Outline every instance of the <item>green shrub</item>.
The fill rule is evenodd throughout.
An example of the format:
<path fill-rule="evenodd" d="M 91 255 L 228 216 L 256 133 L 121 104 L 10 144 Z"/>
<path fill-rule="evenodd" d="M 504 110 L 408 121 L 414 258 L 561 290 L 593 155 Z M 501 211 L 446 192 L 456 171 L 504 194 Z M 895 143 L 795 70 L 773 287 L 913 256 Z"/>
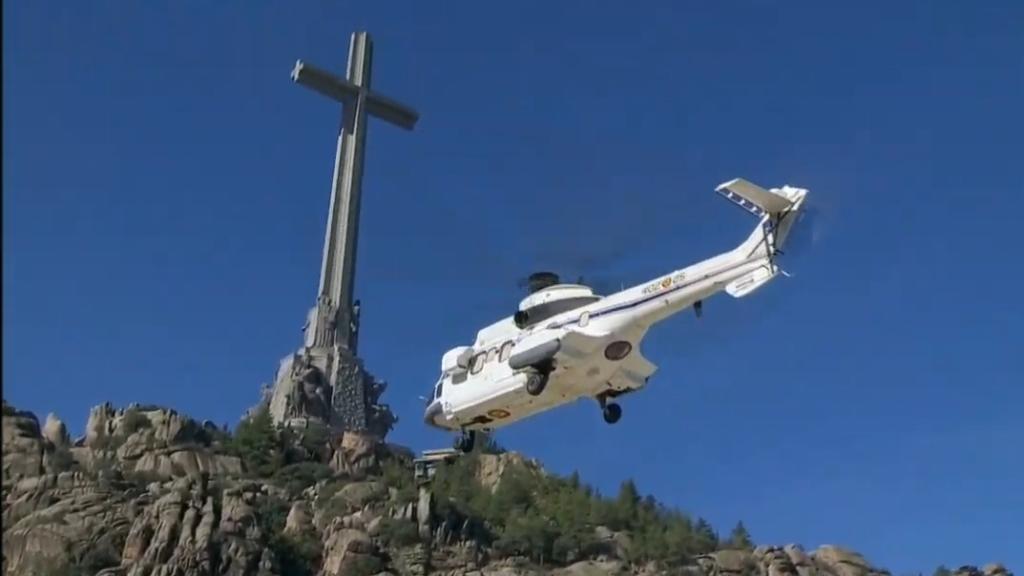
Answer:
<path fill-rule="evenodd" d="M 524 511 L 516 510 L 511 513 L 507 519 L 500 536 L 494 544 L 495 549 L 500 553 L 506 555 L 523 555 L 542 563 L 546 560 L 551 560 L 554 541 L 557 536 L 556 529 L 552 522 L 542 516 L 539 510 L 529 509 Z"/>
<path fill-rule="evenodd" d="M 296 535 L 285 534 L 284 529 L 290 508 L 289 502 L 275 496 L 263 496 L 256 502 L 255 511 L 258 525 L 268 547 L 273 551 L 281 566 L 281 573 L 290 576 L 311 576 L 316 573 L 322 553 L 322 547 L 314 532 Z"/>
<path fill-rule="evenodd" d="M 409 520 L 386 517 L 381 520 L 379 530 L 379 534 L 381 541 L 385 546 L 394 547 L 403 547 L 415 545 L 420 542 L 419 532 L 416 524 Z"/>
<path fill-rule="evenodd" d="M 267 536 L 281 533 L 285 526 L 287 516 L 290 510 L 290 506 L 288 502 L 278 497 L 267 495 L 259 498 L 256 503 L 255 510 L 258 524 L 262 533 Z"/>
<path fill-rule="evenodd" d="M 312 576 L 317 572 L 322 556 L 322 544 L 313 532 L 308 532 L 302 534 L 292 535 L 281 533 L 274 534 L 268 538 L 268 545 L 274 552 L 279 562 L 282 574 L 288 576 Z"/>
<path fill-rule="evenodd" d="M 321 500 L 324 517 L 328 522 L 335 518 L 341 518 L 351 513 L 350 504 L 343 498 L 333 496 Z"/>
<path fill-rule="evenodd" d="M 347 562 L 345 572 L 347 576 L 372 576 L 383 571 L 385 567 L 383 561 L 375 556 L 361 555 L 356 555 L 352 560 Z"/>
<path fill-rule="evenodd" d="M 319 422 L 311 421 L 306 428 L 298 432 L 298 437 L 296 442 L 303 452 L 303 458 L 314 461 L 321 461 L 323 457 L 326 453 L 326 449 L 329 444 L 330 436 L 330 431 L 327 426 Z"/>
<path fill-rule="evenodd" d="M 332 499 L 335 494 L 348 483 L 346 480 L 336 477 L 325 483 L 320 489 L 318 498 L 320 502 L 326 502 L 331 499 Z"/>
<path fill-rule="evenodd" d="M 228 443 L 226 449 L 229 453 L 237 456 L 241 459 L 246 470 L 249 474 L 260 478 L 270 477 L 285 464 L 284 451 L 276 428 L 266 407 L 263 407 L 251 417 L 240 422 L 234 435 Z"/>
<path fill-rule="evenodd" d="M 338 492 L 348 483 L 347 479 L 335 477 L 328 481 L 320 488 L 316 503 L 318 507 L 322 509 L 325 516 L 329 522 L 331 518 L 345 516 L 348 512 L 346 503 L 340 498 L 335 498 Z"/>
<path fill-rule="evenodd" d="M 403 505 L 414 502 L 418 499 L 418 491 L 411 467 L 403 466 L 401 462 L 395 459 L 388 459 L 383 462 L 381 466 L 382 478 L 384 484 L 390 488 L 394 488 L 397 492 L 396 504 Z"/>
<path fill-rule="evenodd" d="M 301 462 L 285 466 L 274 473 L 273 481 L 294 496 L 298 495 L 307 488 L 314 485 L 319 481 L 332 477 L 333 471 L 326 465 L 314 462 Z"/>
<path fill-rule="evenodd" d="M 483 499 L 483 491 L 474 475 L 478 465 L 478 459 L 475 454 L 469 454 L 461 457 L 452 462 L 438 465 L 431 483 L 432 489 L 437 497 L 438 511 L 442 516 L 456 514 L 481 517 L 484 515 L 479 504 Z"/>

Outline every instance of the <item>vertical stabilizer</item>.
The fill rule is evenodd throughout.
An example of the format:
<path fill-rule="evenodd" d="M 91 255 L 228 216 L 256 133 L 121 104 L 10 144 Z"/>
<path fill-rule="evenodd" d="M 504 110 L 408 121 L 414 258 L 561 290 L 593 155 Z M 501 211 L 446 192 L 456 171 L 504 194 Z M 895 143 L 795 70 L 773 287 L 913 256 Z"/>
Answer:
<path fill-rule="evenodd" d="M 735 280 L 726 286 L 726 292 L 736 298 L 744 297 L 768 282 L 781 271 L 774 262 L 797 217 L 808 192 L 804 189 L 787 186 L 767 190 L 741 178 L 737 178 L 719 185 L 715 191 L 740 207 L 759 218 L 758 225 L 736 250 L 744 258 L 764 257 L 764 265 Z"/>

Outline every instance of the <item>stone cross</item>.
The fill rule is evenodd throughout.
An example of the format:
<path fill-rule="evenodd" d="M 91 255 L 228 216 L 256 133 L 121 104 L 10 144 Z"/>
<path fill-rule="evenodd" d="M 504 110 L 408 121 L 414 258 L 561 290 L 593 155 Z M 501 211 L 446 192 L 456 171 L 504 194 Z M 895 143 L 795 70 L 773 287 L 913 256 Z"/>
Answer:
<path fill-rule="evenodd" d="M 310 312 L 305 337 L 306 347 L 327 348 L 339 346 L 355 353 L 357 317 L 353 310 L 353 295 L 365 142 L 367 130 L 367 115 L 374 116 L 410 131 L 418 120 L 418 112 L 402 104 L 370 91 L 371 79 L 372 41 L 366 32 L 355 32 L 351 38 L 347 75 L 344 79 L 300 61 L 296 63 L 291 75 L 294 81 L 343 104 L 343 114 L 337 145 L 332 192 L 323 255 L 317 304 Z"/>

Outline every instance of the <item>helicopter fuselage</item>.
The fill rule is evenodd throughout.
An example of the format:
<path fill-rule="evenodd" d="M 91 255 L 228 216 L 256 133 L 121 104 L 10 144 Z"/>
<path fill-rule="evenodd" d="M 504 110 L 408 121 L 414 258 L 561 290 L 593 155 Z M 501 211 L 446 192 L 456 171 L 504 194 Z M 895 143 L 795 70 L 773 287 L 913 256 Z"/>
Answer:
<path fill-rule="evenodd" d="M 454 431 L 493 430 L 582 398 L 596 399 L 609 423 L 617 422 L 622 410 L 610 400 L 643 388 L 657 368 L 641 354 L 640 346 L 651 325 L 692 307 L 700 315 L 702 301 L 723 290 L 737 298 L 750 294 L 776 276 L 779 270 L 773 258 L 784 240 L 807 191 L 788 187 L 767 191 L 739 179 L 720 185 L 719 192 L 761 218 L 758 226 L 743 243 L 732 250 L 608 296 L 597 296 L 585 285 L 553 283 L 538 290 L 522 301 L 517 312 L 481 330 L 472 346 L 451 348 L 442 358 L 442 372 L 428 400 L 424 418 L 427 425 Z"/>

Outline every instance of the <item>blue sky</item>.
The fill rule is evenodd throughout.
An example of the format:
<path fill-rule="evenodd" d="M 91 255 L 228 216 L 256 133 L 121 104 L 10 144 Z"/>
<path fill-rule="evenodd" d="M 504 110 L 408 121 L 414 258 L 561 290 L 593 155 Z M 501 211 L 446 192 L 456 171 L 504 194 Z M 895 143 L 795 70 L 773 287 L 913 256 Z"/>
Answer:
<path fill-rule="evenodd" d="M 711 299 L 700 322 L 684 314 L 653 329 L 643 352 L 661 368 L 645 392 L 624 400 L 624 418 L 609 428 L 589 401 L 540 416 L 499 433 L 498 440 L 563 474 L 575 470 L 605 493 L 632 476 L 642 491 L 709 520 L 724 533 L 741 518 L 759 543 L 844 544 L 895 573 L 994 560 L 1024 571 L 1024 442 L 1020 222 L 1024 199 L 1020 175 L 1024 90 L 1024 10 L 1019 2 L 866 3 L 668 2 L 631 5 L 595 2 L 439 3 L 6 3 L 3 24 L 3 381 L 5 399 L 42 416 L 53 410 L 80 434 L 91 404 L 152 402 L 232 425 L 301 339 L 301 327 L 316 290 L 339 109 L 288 79 L 296 58 L 341 71 L 351 31 L 367 28 L 375 39 L 374 87 L 417 108 L 422 119 L 413 133 L 374 121 L 369 134 L 357 282 L 364 320 L 360 348 L 371 370 L 391 384 L 384 397 L 401 419 L 390 439 L 419 449 L 448 445 L 449 437 L 421 425 L 422 402 L 447 348 L 472 341 L 477 328 L 512 312 L 523 293 L 515 281 L 538 268 L 632 284 L 727 249 L 743 239 L 754 222 L 713 193 L 715 185 L 738 175 L 770 187 L 787 183 L 811 189 L 818 214 L 812 236 L 785 263 L 796 277 L 779 280 L 749 299 Z"/>

